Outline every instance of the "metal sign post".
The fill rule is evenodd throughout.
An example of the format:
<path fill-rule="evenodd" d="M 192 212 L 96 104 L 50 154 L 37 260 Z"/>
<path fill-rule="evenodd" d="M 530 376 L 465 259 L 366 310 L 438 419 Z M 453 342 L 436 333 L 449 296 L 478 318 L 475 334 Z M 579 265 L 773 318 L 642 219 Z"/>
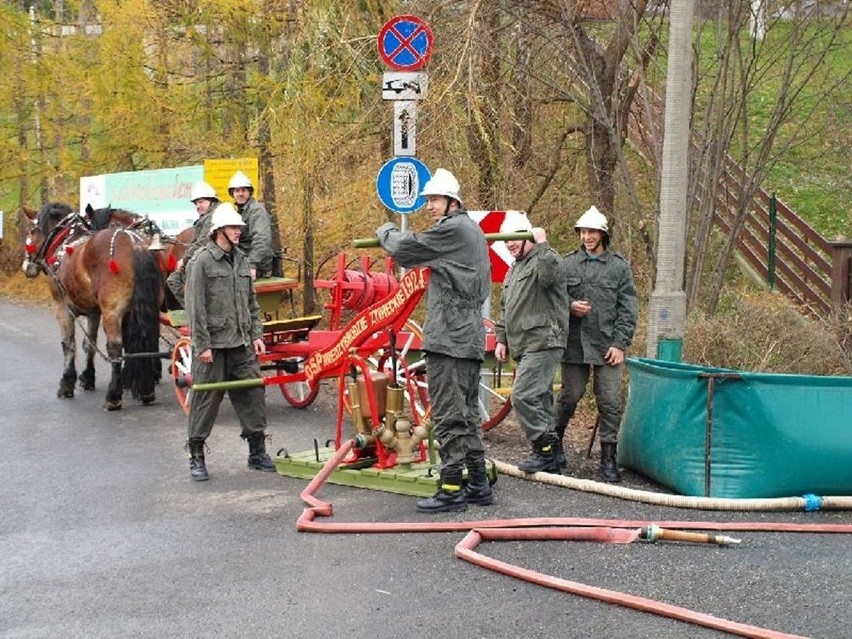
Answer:
<path fill-rule="evenodd" d="M 378 52 L 382 60 L 391 71 L 384 73 L 382 80 L 382 99 L 393 101 L 393 117 L 392 126 L 394 158 L 385 163 L 377 177 L 377 192 L 382 203 L 388 208 L 402 215 L 401 228 L 404 232 L 408 227 L 407 214 L 421 208 L 426 200 L 418 194 L 431 175 L 427 167 L 414 157 L 416 153 L 416 135 L 417 101 L 425 98 L 428 86 L 428 74 L 420 70 L 431 57 L 433 38 L 431 30 L 423 20 L 414 15 L 399 15 L 388 20 L 380 31 L 377 43 Z"/>

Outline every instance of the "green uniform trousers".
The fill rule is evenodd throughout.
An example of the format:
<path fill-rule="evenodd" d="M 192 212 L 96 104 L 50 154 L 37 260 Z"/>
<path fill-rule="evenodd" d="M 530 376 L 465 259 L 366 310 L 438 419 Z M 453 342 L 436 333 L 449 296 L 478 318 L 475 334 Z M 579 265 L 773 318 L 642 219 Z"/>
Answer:
<path fill-rule="evenodd" d="M 220 349 L 213 349 L 213 363 L 207 364 L 199 361 L 196 352 L 193 357 L 192 372 L 194 384 L 259 378 L 261 374 L 258 358 L 250 346 L 241 346 L 236 348 Z M 265 388 L 261 386 L 245 389 L 234 389 L 227 391 L 241 426 L 241 437 L 245 438 L 254 433 L 264 432 L 267 424 L 267 416 L 265 402 Z M 188 440 L 198 439 L 206 440 L 212 430 L 225 391 L 192 392 L 188 422 Z"/>
<path fill-rule="evenodd" d="M 554 407 L 553 379 L 563 353 L 563 348 L 560 347 L 524 353 L 517 365 L 511 395 L 511 402 L 527 440 L 532 443 L 548 432 L 552 432 L 554 427 Z"/>
<path fill-rule="evenodd" d="M 425 357 L 428 380 L 428 389 L 434 427 L 434 435 L 440 446 L 440 456 L 442 464 L 442 476 L 461 477 L 464 466 L 471 466 L 484 459 L 485 448 L 482 436 L 479 406 L 479 377 L 481 364 L 479 360 L 459 358 L 428 352 Z"/>
<path fill-rule="evenodd" d="M 601 443 L 617 443 L 622 415 L 622 364 L 615 366 L 566 363 L 561 363 L 562 387 L 557 397 L 556 412 L 556 431 L 560 438 L 563 436 L 569 421 L 573 416 L 577 405 L 585 393 L 590 374 L 594 368 L 594 391 L 595 401 L 599 415 L 599 434 Z"/>

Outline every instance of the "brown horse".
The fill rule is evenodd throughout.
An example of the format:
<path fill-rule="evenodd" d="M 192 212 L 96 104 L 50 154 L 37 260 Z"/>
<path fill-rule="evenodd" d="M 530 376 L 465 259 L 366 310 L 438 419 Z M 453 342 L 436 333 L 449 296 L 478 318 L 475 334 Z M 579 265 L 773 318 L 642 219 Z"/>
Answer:
<path fill-rule="evenodd" d="M 182 231 L 175 237 L 168 236 L 162 233 L 155 223 L 146 216 L 122 209 L 109 206 L 95 209 L 91 205 L 87 205 L 85 212 L 85 217 L 94 231 L 115 227 L 121 227 L 136 231 L 152 238 L 153 242 L 159 242 L 162 247 L 162 251 L 156 251 L 157 260 L 163 277 L 164 305 L 162 310 L 178 309 L 182 307 L 166 284 L 169 274 L 176 269 L 187 248 L 194 238 L 194 228 L 190 227 Z"/>
<path fill-rule="evenodd" d="M 148 241 L 133 231 L 118 227 L 97 231 L 92 230 L 90 223 L 65 204 L 51 203 L 44 206 L 34 219 L 29 214 L 32 224 L 27 239 L 24 271 L 29 278 L 44 272 L 49 276 L 51 292 L 56 303 L 56 314 L 61 330 L 61 341 L 64 358 L 64 369 L 57 396 L 72 397 L 77 380 L 75 324 L 78 317 L 87 317 L 85 344 L 86 366 L 79 378 L 81 388 L 93 391 L 95 384 L 94 356 L 97 350 L 97 329 L 101 320 L 106 334 L 106 355 L 111 364 L 111 378 L 106 394 L 105 409 L 120 410 L 124 386 L 131 389 L 133 397 L 148 405 L 155 400 L 155 385 L 161 374 L 160 360 L 154 356 L 131 357 L 135 354 L 157 353 L 159 341 L 159 308 L 162 302 L 163 290 L 157 259 L 147 248 Z"/>

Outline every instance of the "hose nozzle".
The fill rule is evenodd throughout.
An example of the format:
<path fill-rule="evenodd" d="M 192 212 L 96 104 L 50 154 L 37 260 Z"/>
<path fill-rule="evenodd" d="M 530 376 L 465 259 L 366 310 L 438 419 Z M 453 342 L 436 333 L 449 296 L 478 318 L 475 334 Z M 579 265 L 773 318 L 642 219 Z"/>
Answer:
<path fill-rule="evenodd" d="M 640 539 L 654 542 L 659 540 L 680 541 L 695 543 L 715 544 L 723 546 L 728 545 L 735 545 L 741 543 L 741 540 L 724 535 L 705 533 L 690 532 L 665 529 L 652 524 L 640 530 Z"/>

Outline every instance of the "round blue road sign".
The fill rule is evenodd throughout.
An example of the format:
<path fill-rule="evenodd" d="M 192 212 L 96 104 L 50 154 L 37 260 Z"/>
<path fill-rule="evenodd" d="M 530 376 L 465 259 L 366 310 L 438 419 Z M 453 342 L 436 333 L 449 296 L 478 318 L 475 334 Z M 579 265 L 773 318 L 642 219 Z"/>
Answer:
<path fill-rule="evenodd" d="M 385 163 L 380 170 L 377 177 L 376 185 L 379 198 L 386 207 L 401 214 L 410 213 L 422 207 L 425 203 L 425 198 L 419 195 L 424 184 L 430 179 L 431 175 L 426 166 L 416 158 L 410 157 L 396 157 Z"/>
<path fill-rule="evenodd" d="M 401 15 L 392 18 L 386 22 L 379 33 L 377 45 L 380 56 L 387 66 L 398 71 L 416 71 L 426 64 L 431 54 L 433 39 L 432 32 L 426 23 L 417 16 L 409 15 Z"/>

